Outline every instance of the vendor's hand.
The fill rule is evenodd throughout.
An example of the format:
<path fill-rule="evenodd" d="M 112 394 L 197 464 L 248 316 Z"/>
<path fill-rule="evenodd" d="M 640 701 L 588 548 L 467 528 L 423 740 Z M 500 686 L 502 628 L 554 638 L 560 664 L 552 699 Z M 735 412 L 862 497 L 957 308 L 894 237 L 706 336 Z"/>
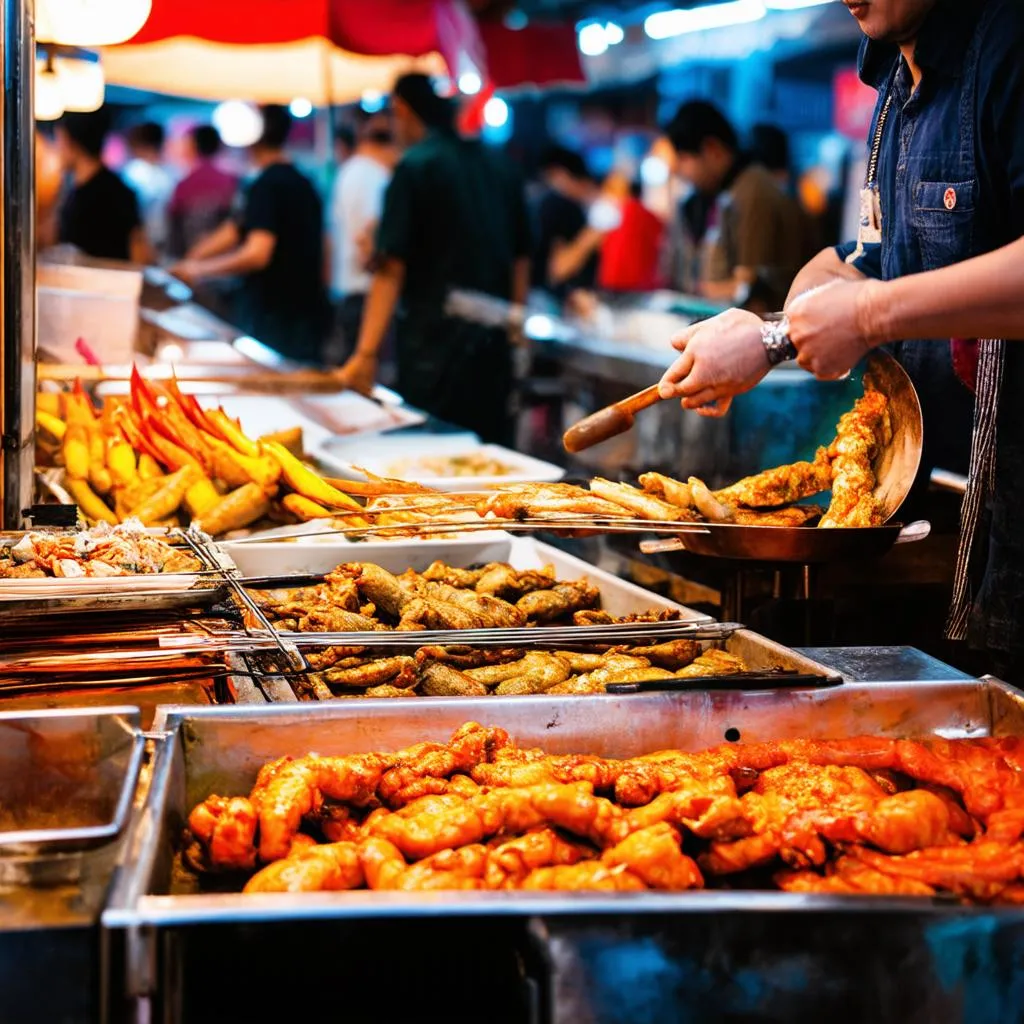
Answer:
<path fill-rule="evenodd" d="M 722 416 L 728 411 L 733 396 L 752 389 L 771 369 L 761 335 L 762 320 L 754 314 L 733 308 L 701 323 L 692 325 L 674 337 L 670 344 L 682 354 L 662 376 L 659 391 L 662 398 L 681 397 L 683 408 L 694 409 L 704 416 Z"/>
<path fill-rule="evenodd" d="M 370 394 L 376 381 L 378 366 L 378 357 L 356 351 L 335 373 L 345 388 L 365 394 Z"/>
<path fill-rule="evenodd" d="M 794 299 L 788 309 L 790 337 L 798 352 L 797 364 L 820 379 L 832 380 L 844 377 L 876 344 L 865 328 L 867 303 L 873 281 L 837 281 L 804 292 Z"/>
<path fill-rule="evenodd" d="M 197 260 L 184 259 L 170 267 L 169 273 L 174 277 L 188 285 L 195 285 L 201 276 L 199 269 Z"/>

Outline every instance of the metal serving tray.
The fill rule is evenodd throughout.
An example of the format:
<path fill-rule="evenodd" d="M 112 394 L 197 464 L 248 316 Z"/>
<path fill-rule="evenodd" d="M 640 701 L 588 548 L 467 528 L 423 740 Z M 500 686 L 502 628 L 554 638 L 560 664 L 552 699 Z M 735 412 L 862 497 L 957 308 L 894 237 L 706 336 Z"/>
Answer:
<path fill-rule="evenodd" d="M 1024 734 L 1024 699 L 1008 686 L 991 678 L 931 684 L 848 684 L 836 689 L 763 692 L 709 691 L 587 699 L 542 696 L 473 700 L 345 701 L 318 707 L 287 705 L 258 708 L 165 708 L 156 724 L 165 733 L 156 746 L 151 789 L 132 822 L 124 872 L 117 878 L 103 920 L 111 928 L 384 916 L 625 914 L 770 910 L 916 910 L 933 906 L 927 901 L 742 891 L 628 894 L 485 892 L 404 893 L 356 892 L 297 895 L 183 894 L 174 873 L 174 854 L 191 807 L 212 793 L 247 794 L 261 765 L 284 754 L 302 755 L 313 750 L 324 755 L 396 749 L 421 741 L 445 741 L 460 724 L 472 720 L 506 728 L 519 742 L 555 753 L 586 752 L 609 757 L 635 756 L 667 748 L 698 749 L 732 740 L 754 741 L 796 737 L 835 738 L 866 734 L 906 737 L 970 737 Z"/>
<path fill-rule="evenodd" d="M 6 857 L 83 851 L 115 840 L 124 829 L 133 800 L 144 755 L 145 739 L 140 731 L 140 709 L 126 705 L 91 709 L 69 709 L 29 712 L 0 712 L 0 865 Z"/>
<path fill-rule="evenodd" d="M 23 622 L 38 622 L 40 616 L 65 615 L 118 614 L 132 612 L 153 613 L 211 606 L 228 597 L 228 586 L 216 574 L 235 571 L 229 554 L 213 544 L 188 542 L 181 531 L 152 531 L 163 534 L 167 542 L 185 547 L 203 563 L 203 573 L 144 574 L 100 579 L 88 577 L 79 590 L 69 592 L 67 580 L 53 578 L 55 592 L 52 596 L 39 593 L 34 587 L 31 596 L 19 596 L 16 580 L 0 580 L 0 623 L 14 625 Z M 12 546 L 28 532 L 45 533 L 45 529 L 5 533 L 0 539 L 2 546 Z M 41 579 L 30 582 L 45 585 L 51 580 Z"/>
<path fill-rule="evenodd" d="M 680 610 L 683 619 L 706 620 L 706 616 L 613 575 L 557 548 L 531 538 L 499 534 L 488 538 L 478 537 L 472 542 L 436 542 L 428 547 L 420 540 L 373 545 L 333 544 L 262 543 L 223 545 L 243 576 L 302 574 L 329 572 L 339 564 L 353 561 L 372 562 L 395 574 L 411 569 L 421 573 L 436 559 L 460 568 L 493 561 L 510 563 L 515 569 L 537 569 L 551 564 L 560 580 L 587 578 L 600 589 L 603 608 L 615 617 L 650 610 Z"/>

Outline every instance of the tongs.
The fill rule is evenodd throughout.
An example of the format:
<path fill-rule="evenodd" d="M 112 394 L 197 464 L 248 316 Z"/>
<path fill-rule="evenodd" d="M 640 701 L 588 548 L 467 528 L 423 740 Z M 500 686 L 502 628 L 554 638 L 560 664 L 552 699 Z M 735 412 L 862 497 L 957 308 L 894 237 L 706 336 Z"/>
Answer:
<path fill-rule="evenodd" d="M 661 691 L 718 690 L 761 690 L 834 687 L 843 684 L 842 676 L 805 673 L 794 670 L 769 670 L 765 671 L 750 671 L 718 676 L 688 677 L 668 677 L 661 679 L 606 684 L 606 692 L 618 694 Z"/>
<path fill-rule="evenodd" d="M 659 384 L 655 384 L 620 401 L 605 407 L 579 421 L 568 429 L 563 436 L 563 445 L 568 452 L 575 454 L 627 431 L 632 427 L 637 413 L 652 406 L 662 399 L 659 390 Z"/>

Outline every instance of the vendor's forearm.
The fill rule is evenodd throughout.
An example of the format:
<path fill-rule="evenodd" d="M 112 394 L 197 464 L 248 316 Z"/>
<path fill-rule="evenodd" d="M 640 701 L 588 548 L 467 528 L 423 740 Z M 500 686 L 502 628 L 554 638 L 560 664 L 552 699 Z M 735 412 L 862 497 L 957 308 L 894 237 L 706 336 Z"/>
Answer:
<path fill-rule="evenodd" d="M 389 259 L 374 275 L 367 298 L 356 348 L 357 353 L 364 356 L 376 357 L 379 353 L 400 298 L 405 272 L 403 263 Z"/>
<path fill-rule="evenodd" d="M 585 228 L 573 241 L 560 246 L 552 254 L 549 265 L 549 277 L 552 284 L 563 284 L 581 272 L 589 259 L 600 247 L 604 237 L 603 233 L 592 228 Z"/>
<path fill-rule="evenodd" d="M 219 256 L 238 246 L 240 238 L 237 226 L 232 220 L 226 220 L 218 227 L 195 243 L 186 254 L 187 259 L 204 260 L 215 256 Z"/>
<path fill-rule="evenodd" d="M 865 335 L 877 343 L 907 339 L 965 337 L 1024 338 L 1024 238 L 1001 249 L 950 267 L 885 282 L 874 282 L 865 290 L 861 311 Z"/>
<path fill-rule="evenodd" d="M 528 300 L 531 275 L 531 266 L 528 258 L 520 258 L 515 261 L 513 268 L 513 274 L 511 298 L 514 304 L 525 305 Z"/>
<path fill-rule="evenodd" d="M 249 274 L 264 269 L 267 262 L 258 254 L 252 252 L 243 247 L 223 255 L 197 261 L 196 268 L 196 276 L 202 279 L 222 278 Z"/>
<path fill-rule="evenodd" d="M 798 272 L 792 284 L 785 303 L 786 308 L 799 295 L 813 288 L 830 283 L 836 280 L 863 280 L 864 276 L 859 270 L 841 260 L 834 249 L 828 248 L 821 251 Z"/>

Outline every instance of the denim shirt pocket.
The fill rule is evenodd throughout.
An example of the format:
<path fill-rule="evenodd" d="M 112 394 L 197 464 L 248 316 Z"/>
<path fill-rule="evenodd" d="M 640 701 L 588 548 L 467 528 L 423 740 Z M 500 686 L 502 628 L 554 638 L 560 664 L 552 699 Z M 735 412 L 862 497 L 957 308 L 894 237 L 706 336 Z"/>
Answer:
<path fill-rule="evenodd" d="M 935 269 L 963 260 L 971 254 L 975 183 L 973 179 L 965 181 L 918 181 L 913 188 L 912 220 L 920 245 L 923 269 Z"/>

